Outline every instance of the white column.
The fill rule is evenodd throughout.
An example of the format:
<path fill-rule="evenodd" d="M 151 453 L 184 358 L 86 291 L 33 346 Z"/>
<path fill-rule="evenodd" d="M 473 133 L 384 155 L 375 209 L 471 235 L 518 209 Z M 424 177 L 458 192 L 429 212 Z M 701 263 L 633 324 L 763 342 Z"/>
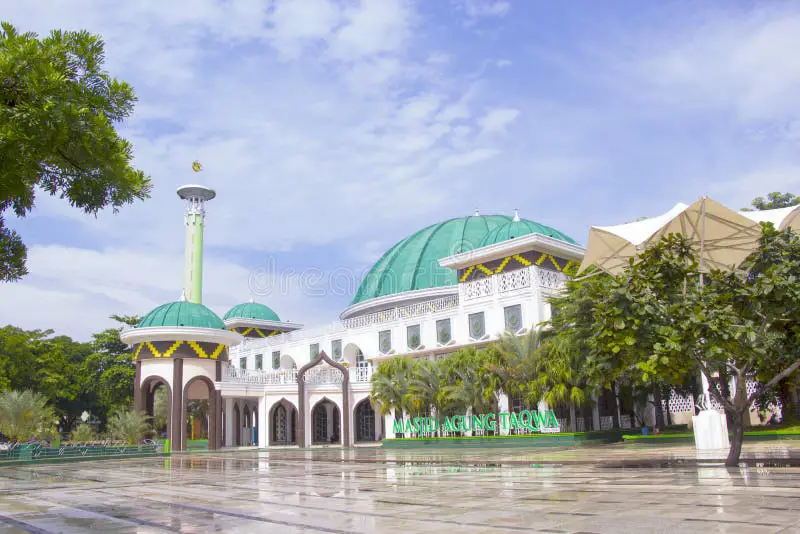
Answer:
<path fill-rule="evenodd" d="M 233 429 L 233 398 L 224 398 L 223 404 L 225 413 L 224 422 L 225 441 L 226 447 L 234 447 L 233 438 L 234 434 Z"/>
<path fill-rule="evenodd" d="M 506 394 L 501 394 L 499 400 L 498 404 L 500 413 L 508 412 L 510 405 L 510 397 Z M 509 429 L 507 425 L 505 429 L 500 426 L 501 422 L 498 418 L 495 423 L 500 430 L 500 435 L 509 435 Z"/>
<path fill-rule="evenodd" d="M 269 433 L 269 427 L 268 422 L 269 418 L 268 413 L 268 408 L 266 395 L 264 395 L 259 399 L 258 410 L 258 420 L 257 424 L 258 434 L 258 444 L 259 448 L 267 448 L 269 443 L 268 435 Z"/>
<path fill-rule="evenodd" d="M 386 429 L 386 434 L 383 438 L 391 439 L 395 438 L 394 428 L 395 414 L 395 410 L 391 409 L 387 414 L 383 416 L 384 420 L 384 424 Z"/>
<path fill-rule="evenodd" d="M 382 419 L 377 411 L 375 411 L 375 416 L 374 420 L 375 426 L 375 434 L 376 440 L 382 439 L 387 437 L 383 435 L 382 428 Z"/>
<path fill-rule="evenodd" d="M 594 402 L 592 408 L 592 424 L 593 430 L 600 430 L 600 418 L 598 400 L 598 396 L 595 394 L 591 396 Z"/>

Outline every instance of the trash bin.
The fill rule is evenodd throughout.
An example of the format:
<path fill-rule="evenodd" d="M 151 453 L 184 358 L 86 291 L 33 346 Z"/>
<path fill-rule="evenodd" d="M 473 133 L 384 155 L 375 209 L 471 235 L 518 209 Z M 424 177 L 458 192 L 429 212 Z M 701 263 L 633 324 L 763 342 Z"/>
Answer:
<path fill-rule="evenodd" d="M 644 435 L 649 435 L 650 432 L 648 427 L 642 427 L 641 430 L 641 434 Z"/>

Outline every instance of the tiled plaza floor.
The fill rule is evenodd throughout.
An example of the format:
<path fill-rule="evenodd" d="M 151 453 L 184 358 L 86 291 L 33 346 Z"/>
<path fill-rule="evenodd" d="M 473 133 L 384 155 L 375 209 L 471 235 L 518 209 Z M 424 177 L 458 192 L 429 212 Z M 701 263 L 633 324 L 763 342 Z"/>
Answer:
<path fill-rule="evenodd" d="M 621 445 L 565 450 L 475 449 L 439 451 L 389 451 L 378 449 L 339 449 L 225 452 L 157 458 L 0 468 L 0 532 L 166 532 L 373 533 L 449 532 L 464 534 L 483 532 L 630 533 L 800 533 L 800 467 L 774 467 L 798 456 L 797 441 L 745 448 L 747 457 L 773 458 L 766 466 L 730 469 L 704 461 L 698 464 L 692 447 L 659 448 Z"/>

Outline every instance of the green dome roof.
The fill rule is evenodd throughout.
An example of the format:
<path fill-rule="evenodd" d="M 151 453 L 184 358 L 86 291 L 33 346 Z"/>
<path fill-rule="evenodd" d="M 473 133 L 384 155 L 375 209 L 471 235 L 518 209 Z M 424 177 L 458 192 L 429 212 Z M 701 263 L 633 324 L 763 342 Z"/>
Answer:
<path fill-rule="evenodd" d="M 510 239 L 532 234 L 538 234 L 552 237 L 573 244 L 578 244 L 575 240 L 555 229 L 535 222 L 523 219 L 513 220 L 505 224 L 496 227 L 488 233 L 486 235 L 480 245 L 482 247 L 502 242 Z"/>
<path fill-rule="evenodd" d="M 278 315 L 270 308 L 262 304 L 253 302 L 248 302 L 246 303 L 238 304 L 232 308 L 225 314 L 224 319 L 225 320 L 237 318 L 244 319 L 252 319 L 268 321 L 280 321 Z"/>
<path fill-rule="evenodd" d="M 204 305 L 187 301 L 177 301 L 159 306 L 150 312 L 138 323 L 137 328 L 154 327 L 191 327 L 225 329 L 223 321 L 212 311 Z"/>
<path fill-rule="evenodd" d="M 513 223 L 512 217 L 500 215 L 458 217 L 426 227 L 394 245 L 379 259 L 366 275 L 351 303 L 355 304 L 372 299 L 409 291 L 457 285 L 457 274 L 455 270 L 441 267 L 437 262 L 442 258 L 469 251 L 482 246 L 487 236 L 497 229 Z M 523 220 L 513 224 L 526 223 L 530 229 L 524 233 L 536 232 L 574 243 L 572 239 L 549 227 L 530 221 Z"/>

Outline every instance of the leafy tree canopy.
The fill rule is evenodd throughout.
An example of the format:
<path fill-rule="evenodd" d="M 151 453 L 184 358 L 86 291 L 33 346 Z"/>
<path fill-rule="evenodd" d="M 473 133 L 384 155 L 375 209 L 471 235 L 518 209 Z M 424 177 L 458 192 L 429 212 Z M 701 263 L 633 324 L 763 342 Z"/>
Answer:
<path fill-rule="evenodd" d="M 765 199 L 764 197 L 756 197 L 750 205 L 757 210 L 766 210 L 775 209 L 793 206 L 800 204 L 800 197 L 790 193 L 770 192 Z M 752 208 L 744 208 L 744 211 L 752 211 Z"/>
<path fill-rule="evenodd" d="M 143 172 L 132 167 L 132 145 L 117 134 L 115 127 L 132 113 L 136 99 L 132 88 L 126 83 L 113 78 L 104 69 L 104 44 L 100 37 L 84 31 L 53 31 L 43 39 L 32 33 L 22 33 L 5 21 L 0 26 L 0 281 L 16 280 L 26 274 L 26 249 L 19 235 L 5 225 L 4 214 L 9 210 L 18 217 L 25 217 L 33 208 L 37 190 L 68 200 L 72 206 L 92 214 L 110 206 L 114 211 L 126 204 L 149 197 L 151 182 Z"/>

